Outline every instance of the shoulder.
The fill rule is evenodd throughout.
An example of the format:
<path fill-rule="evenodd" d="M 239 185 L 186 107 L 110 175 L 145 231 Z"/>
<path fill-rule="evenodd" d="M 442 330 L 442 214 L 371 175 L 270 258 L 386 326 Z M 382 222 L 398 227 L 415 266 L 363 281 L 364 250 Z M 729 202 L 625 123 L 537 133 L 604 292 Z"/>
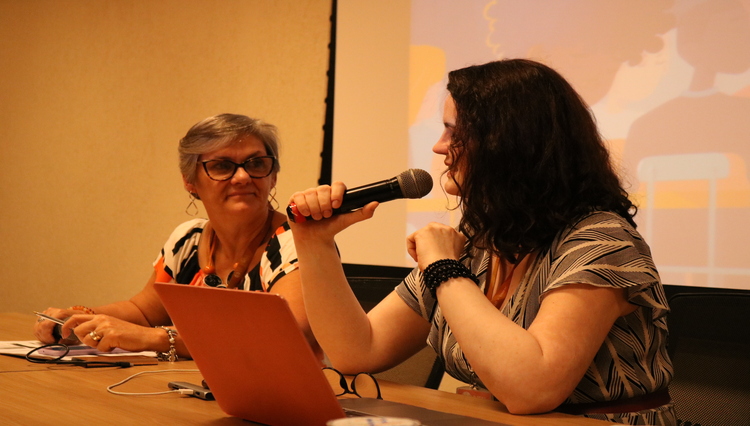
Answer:
<path fill-rule="evenodd" d="M 172 235 L 185 235 L 197 231 L 202 231 L 205 227 L 208 221 L 207 219 L 201 218 L 197 218 L 182 223 L 177 226 L 172 233 Z"/>
<path fill-rule="evenodd" d="M 196 238 L 199 238 L 208 221 L 209 220 L 200 218 L 198 219 L 193 219 L 182 223 L 174 229 L 165 244 L 165 247 L 173 247 L 176 249 L 184 245 L 185 241 Z"/>
<path fill-rule="evenodd" d="M 286 264 L 296 264 L 297 258 L 297 254 L 291 229 L 288 222 L 284 222 L 275 229 L 265 249 L 263 260 L 269 262 L 272 268 L 275 269 Z"/>
<path fill-rule="evenodd" d="M 633 226 L 624 218 L 616 213 L 604 211 L 596 211 L 582 217 L 561 232 L 556 241 L 557 245 L 568 244 L 588 244 L 597 241 L 604 243 L 608 241 L 615 242 L 626 243 L 636 245 L 645 245 L 643 238 Z"/>
<path fill-rule="evenodd" d="M 274 230 L 274 236 L 277 237 L 281 235 L 291 235 L 291 228 L 288 222 L 289 221 L 285 221 Z"/>
<path fill-rule="evenodd" d="M 289 246 L 294 247 L 294 243 L 293 236 L 291 229 L 288 222 L 284 222 L 276 228 L 273 232 L 269 242 L 266 247 L 266 252 L 270 252 L 276 250 L 280 250 L 281 248 Z"/>
<path fill-rule="evenodd" d="M 272 286 L 280 279 L 298 268 L 298 262 L 296 249 L 289 223 L 285 222 L 276 228 L 269 242 L 266 247 L 260 263 L 260 273 L 261 279 L 264 284 L 264 290 L 269 291 Z"/>
<path fill-rule="evenodd" d="M 563 284 L 576 283 L 623 287 L 645 284 L 652 284 L 659 281 L 658 274 L 651 255 L 650 249 L 638 232 L 623 218 L 615 213 L 605 212 L 594 212 L 585 216 L 559 234 L 545 257 L 548 265 L 549 281 L 551 288 Z"/>
<path fill-rule="evenodd" d="M 583 227 L 600 226 L 605 227 L 620 226 L 632 228 L 625 218 L 613 212 L 605 211 L 595 211 L 581 217 L 571 227 L 578 228 Z"/>

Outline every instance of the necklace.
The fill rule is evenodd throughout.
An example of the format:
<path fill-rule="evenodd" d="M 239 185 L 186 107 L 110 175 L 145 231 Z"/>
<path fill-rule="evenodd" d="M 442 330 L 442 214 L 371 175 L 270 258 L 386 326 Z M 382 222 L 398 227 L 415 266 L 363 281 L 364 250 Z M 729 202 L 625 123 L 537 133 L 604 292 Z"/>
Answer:
<path fill-rule="evenodd" d="M 272 229 L 273 217 L 273 212 L 269 211 L 268 217 L 266 221 L 266 228 L 265 232 L 261 233 L 249 244 L 240 260 L 234 263 L 232 269 L 227 277 L 227 283 L 225 287 L 230 288 L 237 288 L 240 282 L 244 281 L 244 277 L 248 270 L 257 249 L 268 236 Z M 222 279 L 216 274 L 214 263 L 214 256 L 216 245 L 216 234 L 213 230 L 209 221 L 204 228 L 204 233 L 208 233 L 209 243 L 207 247 L 204 245 L 203 253 L 206 264 L 201 269 L 204 284 L 213 287 L 224 287 Z"/>

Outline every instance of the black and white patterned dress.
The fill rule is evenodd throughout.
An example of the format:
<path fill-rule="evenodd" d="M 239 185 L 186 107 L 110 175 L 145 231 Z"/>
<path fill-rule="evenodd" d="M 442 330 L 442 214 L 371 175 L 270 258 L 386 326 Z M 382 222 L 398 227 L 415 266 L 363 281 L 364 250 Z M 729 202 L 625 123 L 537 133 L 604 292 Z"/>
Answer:
<path fill-rule="evenodd" d="M 618 400 L 647 394 L 667 387 L 673 376 L 672 364 L 667 352 L 667 329 L 666 316 L 669 310 L 664 292 L 648 246 L 637 231 L 620 216 L 609 212 L 594 212 L 558 235 L 547 250 L 539 252 L 515 291 L 502 309 L 502 313 L 527 330 L 535 318 L 546 293 L 569 284 L 585 284 L 601 287 L 625 288 L 628 301 L 638 307 L 633 313 L 618 318 L 579 384 L 565 402 L 580 403 Z M 420 315 L 433 324 L 427 341 L 443 360 L 447 373 L 461 381 L 483 385 L 470 366 L 444 318 L 440 308 L 422 283 L 419 271 L 415 269 L 396 290 L 403 300 Z M 658 408 L 637 413 L 592 414 L 587 416 L 627 424 L 676 424 L 672 403 Z M 491 254 L 468 246 L 462 260 L 480 279 L 480 288 L 484 289 Z"/>

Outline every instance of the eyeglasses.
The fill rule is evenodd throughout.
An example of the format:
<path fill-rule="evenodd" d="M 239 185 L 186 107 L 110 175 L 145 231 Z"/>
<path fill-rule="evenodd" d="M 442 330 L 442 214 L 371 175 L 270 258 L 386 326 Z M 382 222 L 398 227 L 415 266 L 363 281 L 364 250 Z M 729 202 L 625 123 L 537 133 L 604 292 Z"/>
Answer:
<path fill-rule="evenodd" d="M 64 344 L 57 343 L 44 345 L 33 349 L 26 354 L 25 358 L 32 363 L 53 364 L 65 364 L 78 366 L 82 366 L 86 368 L 109 367 L 122 367 L 126 368 L 134 365 L 129 362 L 119 362 L 115 360 L 118 358 L 113 358 L 113 361 L 86 361 L 82 359 L 74 359 L 70 361 L 64 360 L 72 348 Z"/>
<path fill-rule="evenodd" d="M 62 360 L 69 352 L 70 350 L 69 346 L 62 344 L 46 344 L 33 349 L 26 354 L 26 359 L 31 362 L 36 363 L 55 363 Z M 36 353 L 41 350 L 41 356 L 36 354 Z M 47 353 L 44 353 L 46 349 Z"/>
<path fill-rule="evenodd" d="M 323 372 L 337 397 L 347 394 L 351 394 L 361 398 L 373 398 L 382 399 L 380 388 L 376 379 L 372 374 L 363 372 L 356 374 L 351 381 L 351 388 L 348 384 L 345 376 L 337 370 L 330 367 L 324 367 Z"/>
<path fill-rule="evenodd" d="M 237 168 L 242 167 L 247 173 L 249 177 L 259 179 L 269 176 L 273 170 L 276 162 L 276 158 L 272 156 L 261 156 L 259 157 L 253 157 L 246 160 L 242 163 L 238 163 L 225 159 L 206 160 L 200 162 L 209 178 L 216 181 L 225 181 L 230 179 L 235 175 Z"/>

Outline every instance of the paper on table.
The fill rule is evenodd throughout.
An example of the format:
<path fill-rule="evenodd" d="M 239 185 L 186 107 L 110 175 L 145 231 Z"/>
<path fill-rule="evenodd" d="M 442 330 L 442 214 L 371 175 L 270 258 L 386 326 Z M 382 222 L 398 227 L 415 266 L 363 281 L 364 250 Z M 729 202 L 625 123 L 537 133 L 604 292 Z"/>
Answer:
<path fill-rule="evenodd" d="M 20 356 L 24 356 L 31 350 L 41 345 L 41 342 L 37 341 L 0 341 L 0 354 L 9 355 Z"/>
<path fill-rule="evenodd" d="M 26 354 L 33 349 L 43 345 L 40 341 L 29 340 L 31 341 L 0 341 L 0 355 L 7 355 L 19 357 L 25 357 Z M 138 355 L 152 357 L 157 357 L 156 352 L 152 351 L 132 352 L 124 351 L 118 349 L 115 353 L 105 352 L 98 352 L 92 355 L 75 355 L 75 357 L 100 356 L 108 356 L 112 357 L 123 356 L 133 356 Z M 70 360 L 73 356 L 67 356 L 61 359 L 64 360 Z"/>

